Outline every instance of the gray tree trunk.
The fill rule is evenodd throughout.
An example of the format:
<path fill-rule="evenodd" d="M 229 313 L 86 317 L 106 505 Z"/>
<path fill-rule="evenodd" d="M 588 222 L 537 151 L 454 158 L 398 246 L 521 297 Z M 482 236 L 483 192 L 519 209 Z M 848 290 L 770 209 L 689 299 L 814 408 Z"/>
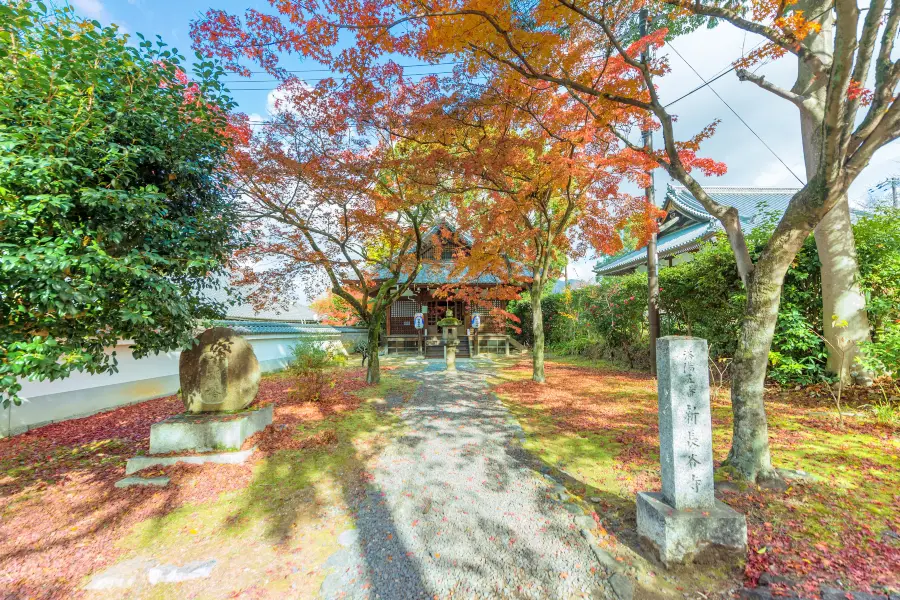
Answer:
<path fill-rule="evenodd" d="M 824 338 L 828 341 L 828 355 L 827 370 L 839 375 L 846 383 L 853 379 L 860 383 L 871 383 L 871 374 L 863 370 L 854 360 L 859 352 L 859 343 L 870 339 L 870 331 L 866 308 L 865 298 L 859 286 L 859 270 L 848 202 L 845 195 L 840 204 L 827 214 L 815 231 L 815 239 L 821 263 Z"/>
<path fill-rule="evenodd" d="M 367 383 L 372 384 L 376 384 L 380 383 L 380 366 L 379 351 L 381 327 L 384 321 L 384 313 L 373 314 L 369 322 L 368 331 L 368 339 L 369 361 L 366 379 Z"/>
<path fill-rule="evenodd" d="M 542 286 L 538 282 L 534 282 L 531 287 L 531 297 L 532 319 L 533 335 L 534 345 L 532 354 L 533 356 L 533 381 L 540 383 L 545 383 L 544 354 L 544 347 L 545 341 L 541 301 L 541 296 Z"/>
<path fill-rule="evenodd" d="M 847 382 L 851 380 L 851 371 L 855 372 L 858 382 L 871 382 L 871 373 L 864 372 L 855 362 L 859 342 L 868 340 L 870 335 L 865 298 L 859 286 L 859 270 L 848 200 L 846 193 L 836 207 L 828 213 L 815 229 L 814 236 L 821 265 L 823 305 L 822 320 L 828 354 L 827 369 Z M 825 82 L 813 75 L 805 61 L 798 59 L 798 75 L 792 91 L 805 98 L 800 110 L 801 131 L 807 179 L 811 179 L 820 167 L 826 88 Z M 820 32 L 811 34 L 804 43 L 826 62 L 832 62 L 832 48 L 833 18 L 829 3 L 822 0 L 803 0 L 798 6 L 808 14 L 817 15 L 822 28 Z M 834 322 L 841 323 L 846 322 L 847 326 L 835 327 Z"/>
<path fill-rule="evenodd" d="M 726 464 L 737 470 L 742 477 L 750 481 L 764 480 L 778 477 L 772 466 L 768 440 L 767 421 L 764 402 L 764 386 L 769 354 L 777 319 L 784 274 L 756 268 L 749 281 L 748 296 L 738 344 L 733 363 L 731 394 L 733 418 L 733 440 Z"/>

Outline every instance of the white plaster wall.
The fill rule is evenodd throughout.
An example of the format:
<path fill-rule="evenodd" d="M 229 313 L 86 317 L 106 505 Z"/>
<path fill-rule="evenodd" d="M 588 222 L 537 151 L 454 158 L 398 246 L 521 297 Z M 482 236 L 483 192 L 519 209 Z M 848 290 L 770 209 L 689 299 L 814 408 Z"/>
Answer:
<path fill-rule="evenodd" d="M 94 375 L 76 372 L 66 379 L 54 381 L 23 381 L 20 396 L 26 400 L 20 405 L 0 410 L 0 437 L 18 434 L 40 425 L 88 415 L 125 405 L 173 394 L 180 388 L 178 372 L 180 351 L 151 355 L 138 360 L 131 355 L 131 342 L 122 342 L 115 348 L 119 372 Z M 299 334 L 259 334 L 242 336 L 251 343 L 262 370 L 266 372 L 282 369 L 290 362 L 291 349 L 303 336 Z M 316 339 L 321 339 L 323 344 L 339 344 L 340 334 L 335 330 L 333 334 L 316 333 Z"/>
<path fill-rule="evenodd" d="M 368 339 L 368 331 L 366 328 L 352 327 L 344 327 L 334 327 L 340 332 L 341 342 L 348 351 L 352 351 L 356 344 L 361 341 L 363 342 Z"/>

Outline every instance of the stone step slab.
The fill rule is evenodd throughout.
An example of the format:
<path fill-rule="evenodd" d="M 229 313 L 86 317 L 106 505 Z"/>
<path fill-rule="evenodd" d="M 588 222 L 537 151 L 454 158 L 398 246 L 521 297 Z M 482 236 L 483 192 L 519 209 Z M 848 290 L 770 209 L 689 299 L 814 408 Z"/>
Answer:
<path fill-rule="evenodd" d="M 135 486 L 148 486 L 165 487 L 170 482 L 170 478 L 165 476 L 155 477 L 143 477 L 131 476 L 122 479 L 115 482 L 114 486 L 118 488 L 125 488 Z"/>
<path fill-rule="evenodd" d="M 216 463 L 221 464 L 242 464 L 252 455 L 256 447 L 243 451 L 175 456 L 141 456 L 128 459 L 126 466 L 126 476 L 148 468 L 168 466 L 179 463 L 194 464 Z"/>
<path fill-rule="evenodd" d="M 150 454 L 167 454 L 177 452 L 210 452 L 239 449 L 247 438 L 260 431 L 273 422 L 274 403 L 260 408 L 236 413 L 219 413 L 181 414 L 173 416 L 151 426 L 150 441 Z"/>

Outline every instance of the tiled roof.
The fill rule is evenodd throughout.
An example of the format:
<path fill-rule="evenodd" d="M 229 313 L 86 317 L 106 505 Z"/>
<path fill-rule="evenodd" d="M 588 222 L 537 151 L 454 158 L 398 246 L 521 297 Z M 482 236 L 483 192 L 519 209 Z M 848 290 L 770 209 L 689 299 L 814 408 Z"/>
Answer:
<path fill-rule="evenodd" d="M 418 284 L 438 284 L 454 283 L 477 284 L 498 284 L 502 283 L 500 279 L 492 275 L 480 275 L 473 279 L 468 278 L 466 268 L 451 279 L 450 276 L 454 265 L 450 262 L 445 263 L 424 263 L 421 268 L 413 283 Z M 377 279 L 387 279 L 391 274 L 384 268 L 378 275 Z M 405 283 L 408 277 L 407 275 L 402 275 L 397 283 Z"/>
<path fill-rule="evenodd" d="M 719 187 L 715 186 L 704 188 L 712 199 L 720 204 L 737 208 L 741 220 L 746 223 L 756 224 L 768 213 L 775 214 L 780 217 L 786 209 L 792 197 L 799 190 L 792 188 L 763 188 Z M 709 221 L 714 219 L 685 187 L 679 186 L 669 186 L 666 199 L 687 214 L 701 220 Z"/>
<path fill-rule="evenodd" d="M 710 215 L 685 187 L 669 185 L 666 196 L 666 204 L 670 209 L 684 214 L 698 222 L 658 236 L 658 257 L 665 258 L 697 248 L 702 241 L 711 237 L 721 227 L 716 219 Z M 736 208 L 743 224 L 749 228 L 760 225 L 769 213 L 781 217 L 797 189 L 781 188 L 704 187 L 712 199 L 718 203 Z M 607 263 L 598 265 L 593 269 L 597 275 L 615 275 L 622 274 L 646 262 L 646 250 L 642 248 L 618 257 Z"/>
<path fill-rule="evenodd" d="M 335 328 L 327 325 L 307 324 L 295 322 L 267 321 L 253 321 L 221 320 L 214 322 L 216 326 L 232 328 L 236 333 L 243 335 L 262 334 L 291 334 L 321 337 L 332 337 L 339 336 L 340 332 Z"/>
<path fill-rule="evenodd" d="M 719 227 L 717 223 L 709 222 L 695 224 L 666 235 L 660 236 L 657 241 L 657 250 L 659 258 L 667 258 L 695 248 L 704 240 L 710 238 Z M 598 275 L 617 275 L 622 274 L 646 262 L 647 253 L 645 248 L 641 248 L 616 258 L 610 262 L 596 266 L 594 270 Z"/>

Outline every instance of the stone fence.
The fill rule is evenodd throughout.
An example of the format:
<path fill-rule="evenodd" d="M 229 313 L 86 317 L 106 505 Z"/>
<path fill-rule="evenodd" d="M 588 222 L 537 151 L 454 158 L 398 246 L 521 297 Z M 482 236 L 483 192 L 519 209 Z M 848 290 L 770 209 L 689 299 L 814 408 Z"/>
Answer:
<path fill-rule="evenodd" d="M 118 362 L 118 373 L 93 375 L 77 372 L 65 379 L 54 381 L 22 381 L 23 389 L 20 395 L 26 399 L 21 405 L 0 410 L 0 437 L 18 434 L 44 424 L 85 416 L 122 406 L 172 394 L 180 388 L 178 374 L 180 350 L 148 356 L 138 360 L 132 356 L 132 341 L 122 341 L 114 348 Z M 292 346 L 302 340 L 313 340 L 324 345 L 342 344 L 352 351 L 354 338 L 360 334 L 357 329 L 283 322 L 249 321 L 220 321 L 217 325 L 230 327 L 251 342 L 263 373 L 280 370 L 290 362 Z"/>

